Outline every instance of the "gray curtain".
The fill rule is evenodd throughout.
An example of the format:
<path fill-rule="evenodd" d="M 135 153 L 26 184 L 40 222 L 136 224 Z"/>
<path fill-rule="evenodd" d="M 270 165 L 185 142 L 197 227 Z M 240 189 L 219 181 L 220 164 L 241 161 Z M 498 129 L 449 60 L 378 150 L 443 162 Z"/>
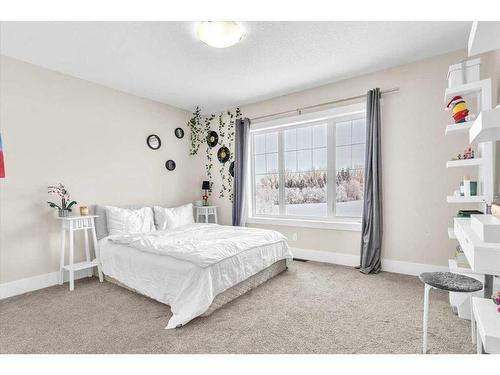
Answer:
<path fill-rule="evenodd" d="M 380 101 L 380 89 L 376 88 L 367 92 L 366 121 L 366 139 L 364 201 L 363 209 L 361 247 L 360 262 L 360 271 L 365 274 L 374 273 L 378 273 L 381 269 L 381 254 L 383 221 L 382 214 L 381 154 L 381 124 Z"/>
<path fill-rule="evenodd" d="M 247 196 L 245 176 L 247 176 L 248 169 L 247 160 L 247 156 L 249 144 L 249 137 L 250 121 L 248 118 L 238 119 L 235 125 L 235 149 L 234 172 L 234 185 L 233 189 L 234 195 L 232 211 L 232 226 L 245 226 L 247 217 Z"/>

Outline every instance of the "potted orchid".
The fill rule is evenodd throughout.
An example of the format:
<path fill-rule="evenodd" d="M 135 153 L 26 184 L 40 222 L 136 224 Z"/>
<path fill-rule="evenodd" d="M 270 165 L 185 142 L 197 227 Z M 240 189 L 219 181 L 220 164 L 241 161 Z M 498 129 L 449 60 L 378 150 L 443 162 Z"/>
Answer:
<path fill-rule="evenodd" d="M 56 195 L 61 199 L 61 204 L 59 205 L 49 201 L 47 202 L 51 208 L 57 208 L 59 212 L 59 217 L 67 217 L 72 210 L 73 205 L 77 204 L 76 200 L 70 201 L 70 197 L 69 193 L 63 184 L 60 183 L 58 186 L 48 186 L 48 193 Z"/>
<path fill-rule="evenodd" d="M 500 292 L 497 292 L 496 296 L 493 296 L 492 298 L 493 302 L 497 305 L 497 310 L 500 314 Z"/>

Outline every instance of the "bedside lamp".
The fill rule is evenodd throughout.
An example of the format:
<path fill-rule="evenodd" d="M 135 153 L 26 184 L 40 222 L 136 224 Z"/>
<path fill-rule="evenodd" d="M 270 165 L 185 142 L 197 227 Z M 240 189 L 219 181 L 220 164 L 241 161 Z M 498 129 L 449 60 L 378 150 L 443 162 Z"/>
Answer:
<path fill-rule="evenodd" d="M 205 190 L 205 194 L 202 197 L 203 202 L 203 206 L 208 206 L 208 190 L 210 190 L 210 182 L 208 181 L 203 181 L 202 186 L 202 190 Z"/>

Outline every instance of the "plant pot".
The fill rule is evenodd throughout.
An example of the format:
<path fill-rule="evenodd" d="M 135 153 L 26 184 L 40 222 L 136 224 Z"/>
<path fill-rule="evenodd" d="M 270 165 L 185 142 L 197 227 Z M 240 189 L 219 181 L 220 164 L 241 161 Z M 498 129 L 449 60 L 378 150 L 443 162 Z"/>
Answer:
<path fill-rule="evenodd" d="M 70 211 L 65 209 L 60 209 L 58 210 L 59 212 L 59 217 L 66 217 L 70 216 Z"/>

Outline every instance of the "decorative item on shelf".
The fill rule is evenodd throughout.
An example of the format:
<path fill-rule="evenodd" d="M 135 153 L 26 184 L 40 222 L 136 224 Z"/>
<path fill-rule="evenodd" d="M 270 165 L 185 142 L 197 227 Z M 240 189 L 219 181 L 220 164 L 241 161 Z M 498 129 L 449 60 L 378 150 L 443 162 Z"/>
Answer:
<path fill-rule="evenodd" d="M 223 147 L 219 148 L 217 155 L 219 161 L 224 164 L 225 163 L 229 160 L 230 156 L 230 152 L 228 148 L 225 146 L 221 146 Z"/>
<path fill-rule="evenodd" d="M 475 152 L 469 145 L 469 147 L 465 149 L 463 154 L 459 154 L 451 159 L 452 161 L 459 160 L 474 159 L 475 157 Z"/>
<path fill-rule="evenodd" d="M 493 302 L 497 305 L 497 312 L 499 312 L 500 314 L 500 292 L 497 292 L 496 296 L 493 296 L 492 298 Z"/>
<path fill-rule="evenodd" d="M 456 216 L 456 217 L 461 218 L 470 218 L 471 215 L 482 215 L 483 213 L 482 211 L 476 210 L 459 210 Z"/>
<path fill-rule="evenodd" d="M 171 160 L 167 160 L 169 161 L 166 161 L 165 166 L 167 170 L 171 171 L 175 170 L 176 166 L 176 165 L 175 161 Z"/>
<path fill-rule="evenodd" d="M 89 210 L 87 206 L 81 206 L 80 209 L 80 216 L 88 216 L 89 214 Z"/>
<path fill-rule="evenodd" d="M 474 159 L 475 157 L 474 151 L 470 146 L 466 149 L 465 150 L 463 155 L 463 159 Z"/>
<path fill-rule="evenodd" d="M 217 132 L 213 131 L 209 131 L 207 135 L 207 143 L 211 148 L 215 147 L 218 143 L 219 136 L 218 136 Z"/>
<path fill-rule="evenodd" d="M 78 203 L 75 201 L 70 201 L 70 195 L 64 185 L 60 183 L 58 186 L 48 186 L 48 193 L 56 195 L 61 199 L 61 204 L 59 205 L 49 201 L 47 201 L 48 205 L 52 208 L 57 208 L 58 210 L 59 217 L 65 217 L 69 216 L 73 206 Z"/>
<path fill-rule="evenodd" d="M 161 142 L 160 138 L 156 135 L 154 134 L 152 134 L 147 137 L 147 146 L 153 150 L 158 150 L 161 146 Z"/>
<path fill-rule="evenodd" d="M 461 196 L 469 197 L 472 196 L 476 196 L 477 194 L 477 181 L 471 181 L 469 176 L 464 176 L 462 181 L 460 187 Z"/>
<path fill-rule="evenodd" d="M 184 136 L 184 131 L 183 129 L 179 127 L 180 128 L 176 128 L 174 132 L 175 136 L 179 139 L 182 139 Z"/>
<path fill-rule="evenodd" d="M 469 113 L 465 100 L 460 96 L 454 96 L 447 105 L 446 110 L 451 110 L 453 115 L 454 122 L 457 123 L 467 122 L 467 117 Z"/>
<path fill-rule="evenodd" d="M 206 191 L 205 192 L 205 193 L 202 197 L 202 205 L 204 206 L 208 206 L 208 192 L 210 189 L 210 182 L 208 181 L 203 181 L 202 184 L 202 190 Z"/>

